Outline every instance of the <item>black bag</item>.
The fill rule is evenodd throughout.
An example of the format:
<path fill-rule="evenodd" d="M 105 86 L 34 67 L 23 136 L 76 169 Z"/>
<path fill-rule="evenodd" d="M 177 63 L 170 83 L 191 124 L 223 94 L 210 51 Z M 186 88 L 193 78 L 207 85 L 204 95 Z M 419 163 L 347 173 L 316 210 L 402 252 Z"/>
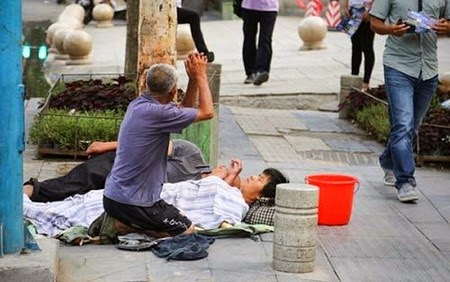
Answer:
<path fill-rule="evenodd" d="M 242 18 L 242 10 L 241 3 L 242 5 L 242 0 L 233 0 L 233 11 L 235 15 L 236 15 L 240 18 Z"/>

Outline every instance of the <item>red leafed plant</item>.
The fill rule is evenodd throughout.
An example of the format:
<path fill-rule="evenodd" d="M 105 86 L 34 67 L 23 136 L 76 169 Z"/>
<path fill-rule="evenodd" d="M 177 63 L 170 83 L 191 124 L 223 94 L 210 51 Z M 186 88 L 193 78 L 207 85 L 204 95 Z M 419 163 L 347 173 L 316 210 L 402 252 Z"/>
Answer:
<path fill-rule="evenodd" d="M 49 105 L 50 108 L 59 109 L 74 109 L 77 111 L 92 111 L 115 110 L 121 110 L 125 111 L 130 101 L 131 101 L 136 97 L 134 85 L 133 86 L 132 81 L 127 79 L 123 76 L 119 76 L 118 78 L 112 79 L 114 82 L 105 83 L 98 79 L 93 79 L 85 81 L 77 80 L 79 81 L 69 82 L 65 84 L 65 90 L 57 95 L 50 98 Z"/>

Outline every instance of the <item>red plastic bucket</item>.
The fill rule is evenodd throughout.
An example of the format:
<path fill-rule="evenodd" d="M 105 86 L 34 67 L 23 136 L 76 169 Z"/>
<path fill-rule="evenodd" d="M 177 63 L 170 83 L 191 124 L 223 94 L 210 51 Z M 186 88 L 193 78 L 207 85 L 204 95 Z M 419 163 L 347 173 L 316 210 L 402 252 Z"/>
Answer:
<path fill-rule="evenodd" d="M 345 225 L 349 223 L 353 204 L 354 193 L 359 189 L 359 182 L 357 178 L 351 175 L 331 174 L 315 174 L 306 176 L 305 181 L 307 184 L 316 185 L 319 189 L 318 221 L 318 225 Z"/>

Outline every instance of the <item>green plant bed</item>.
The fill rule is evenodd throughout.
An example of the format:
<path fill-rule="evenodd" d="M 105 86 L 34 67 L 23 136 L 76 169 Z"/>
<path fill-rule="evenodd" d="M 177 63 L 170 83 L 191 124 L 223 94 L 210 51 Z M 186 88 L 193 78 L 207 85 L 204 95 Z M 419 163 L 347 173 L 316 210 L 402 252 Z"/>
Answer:
<path fill-rule="evenodd" d="M 356 113 L 356 120 L 358 124 L 362 128 L 370 135 L 379 142 L 385 144 L 389 136 L 390 127 L 387 108 L 384 104 L 379 103 L 368 106 L 362 109 Z"/>
<path fill-rule="evenodd" d="M 85 150 L 92 141 L 106 141 L 117 140 L 118 133 L 127 105 L 136 97 L 133 83 L 122 76 L 111 74 L 97 76 L 90 74 L 86 74 L 86 80 L 74 79 L 84 76 L 79 74 L 75 77 L 68 75 L 62 75 L 50 90 L 40 113 L 36 116 L 35 121 L 30 130 L 29 137 L 30 143 L 38 145 L 38 155 L 60 155 L 81 156 L 86 155 Z"/>
<path fill-rule="evenodd" d="M 450 98 L 450 93 L 437 90 L 429 109 L 419 130 L 419 134 L 416 141 L 415 152 L 418 160 L 429 161 L 450 162 L 450 110 L 446 109 L 441 106 L 442 102 Z M 353 110 L 349 112 L 349 117 L 357 122 L 358 126 L 365 130 L 368 134 L 384 145 L 389 137 L 390 127 L 387 109 L 386 95 L 384 89 L 384 85 L 374 89 L 370 93 L 372 97 L 368 96 L 361 92 L 356 90 L 352 92 L 341 106 L 345 106 Z"/>
<path fill-rule="evenodd" d="M 110 110 L 99 112 L 77 112 L 62 110 L 49 109 L 37 117 L 34 124 L 30 129 L 29 137 L 31 142 L 38 145 L 38 149 L 43 153 L 49 153 L 54 152 L 57 154 L 84 151 L 92 141 L 106 141 L 117 140 L 120 124 L 124 115 L 124 111 L 114 111 Z M 76 154 L 82 155 L 80 152 Z"/>
<path fill-rule="evenodd" d="M 51 89 L 44 103 L 42 111 L 36 116 L 34 125 L 30 129 L 29 138 L 31 143 L 38 145 L 38 152 L 39 156 L 48 155 L 85 156 L 85 150 L 92 141 L 108 141 L 117 140 L 119 128 L 125 112 L 128 105 L 136 96 L 134 83 L 116 74 L 86 74 L 84 75 L 62 75 Z M 218 157 L 218 117 L 219 113 L 218 94 L 218 88 L 213 97 L 215 116 L 213 120 L 196 123 L 187 128 L 180 134 L 174 134 L 171 138 L 180 138 L 188 140 L 199 146 L 203 153 L 206 161 L 215 167 Z M 216 89 L 221 81 L 215 82 L 214 78 L 215 72 L 209 74 L 210 78 L 211 89 Z M 185 94 L 179 89 L 179 100 Z"/>

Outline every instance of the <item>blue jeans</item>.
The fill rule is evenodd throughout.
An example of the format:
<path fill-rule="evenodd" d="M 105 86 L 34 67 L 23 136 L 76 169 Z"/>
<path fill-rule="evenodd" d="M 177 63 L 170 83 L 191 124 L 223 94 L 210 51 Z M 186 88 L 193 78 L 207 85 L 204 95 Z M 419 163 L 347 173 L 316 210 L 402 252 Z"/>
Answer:
<path fill-rule="evenodd" d="M 391 130 L 387 145 L 385 150 L 380 157 L 380 164 L 383 168 L 393 170 L 396 178 L 396 188 L 399 189 L 401 185 L 408 182 L 415 186 L 414 172 L 415 166 L 413 151 L 413 144 L 414 138 L 430 104 L 438 83 L 438 75 L 432 78 L 424 81 L 421 77 L 417 78 L 405 74 L 387 66 L 384 66 L 385 87 L 388 100 L 388 108 Z"/>

